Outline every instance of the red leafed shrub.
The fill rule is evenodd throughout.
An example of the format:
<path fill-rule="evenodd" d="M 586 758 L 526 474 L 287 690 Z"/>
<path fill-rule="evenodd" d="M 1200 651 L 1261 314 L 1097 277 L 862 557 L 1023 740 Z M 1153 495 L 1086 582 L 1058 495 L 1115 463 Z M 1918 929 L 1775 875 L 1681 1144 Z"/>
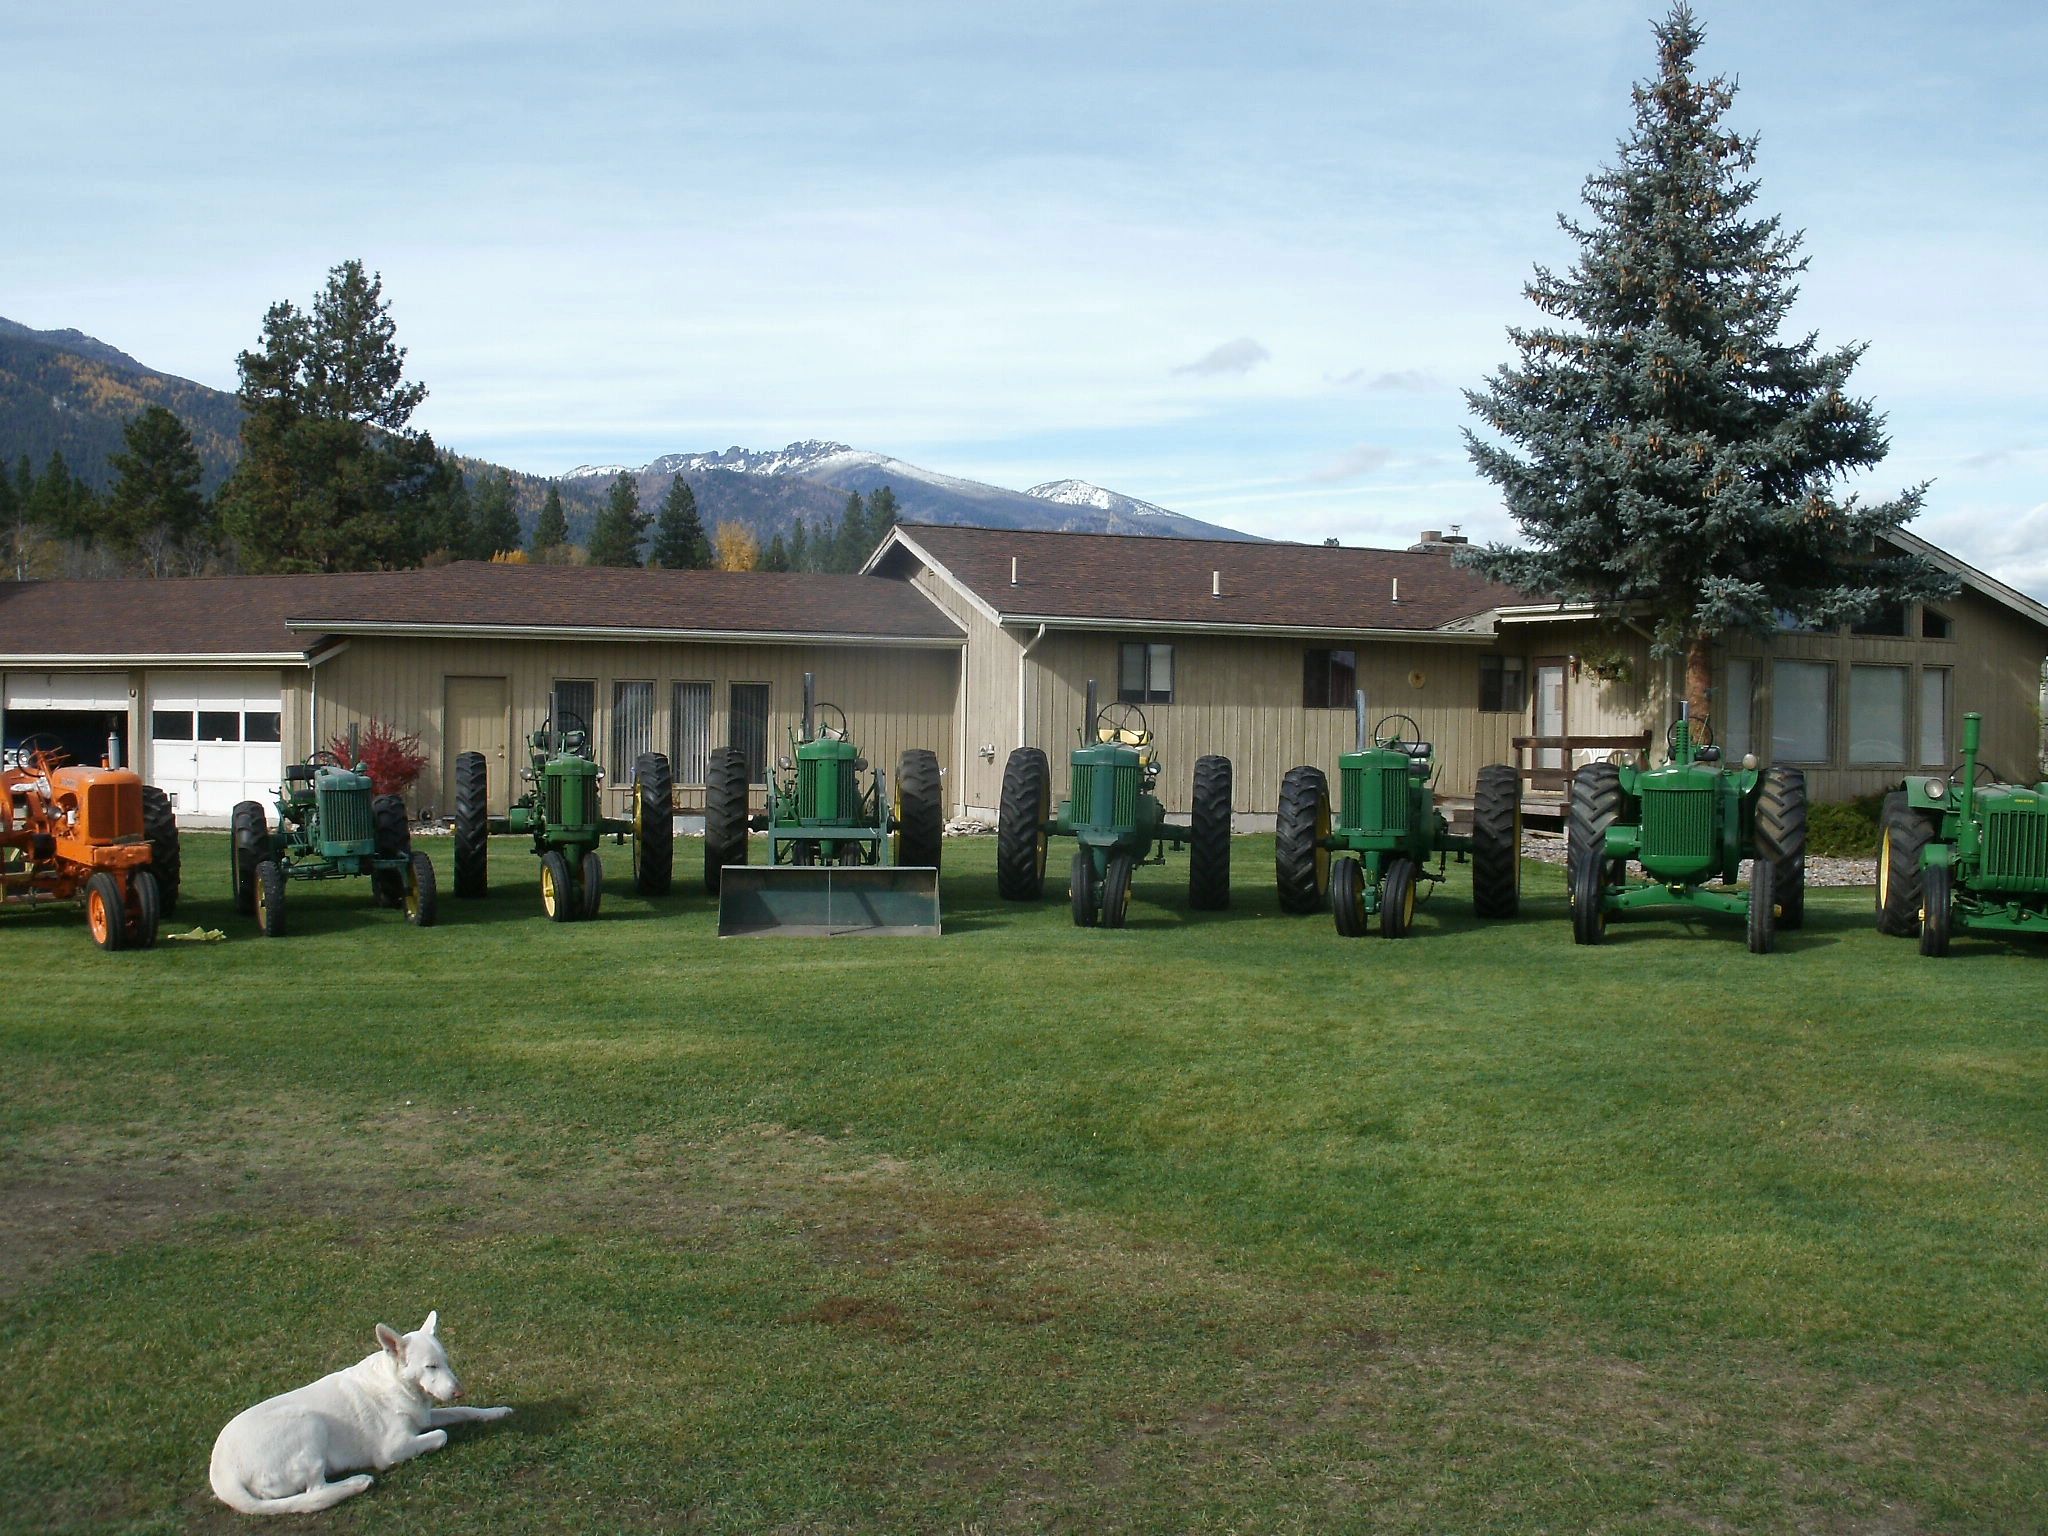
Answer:
<path fill-rule="evenodd" d="M 372 718 L 359 727 L 353 760 L 350 754 L 351 744 L 346 731 L 330 740 L 329 749 L 337 759 L 351 767 L 359 761 L 371 777 L 375 794 L 403 794 L 414 784 L 427 762 L 427 755 L 414 735 L 402 734 L 385 722 Z"/>

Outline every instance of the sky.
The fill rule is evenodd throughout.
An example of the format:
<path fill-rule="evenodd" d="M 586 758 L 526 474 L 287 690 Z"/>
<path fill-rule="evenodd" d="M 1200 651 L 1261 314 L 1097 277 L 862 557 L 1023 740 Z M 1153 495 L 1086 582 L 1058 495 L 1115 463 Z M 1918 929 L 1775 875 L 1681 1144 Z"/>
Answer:
<path fill-rule="evenodd" d="M 1629 86 L 1655 67 L 1646 0 L 1068 3 L 529 5 L 1 6 L 0 314 L 35 327 L 83 329 L 158 368 L 228 389 L 271 301 L 309 302 L 331 265 L 354 256 L 381 273 L 411 372 L 431 393 L 415 420 L 445 446 L 532 472 L 821 437 L 1015 488 L 1072 476 L 1262 536 L 1400 545 L 1426 527 L 1511 538 L 1513 521 L 1464 456 L 1464 396 L 1511 357 L 1506 328 L 1538 318 L 1520 291 L 1535 264 L 1567 265 L 1573 248 L 1556 224 L 1631 125 Z M 1704 67 L 1740 82 L 1731 125 L 1761 135 L 1759 208 L 1804 231 L 1810 264 L 1791 323 L 1827 345 L 1868 344 L 1853 382 L 1887 416 L 1892 455 L 1852 487 L 1872 497 L 1933 481 L 1918 532 L 2039 598 L 2048 591 L 2048 106 L 2039 87 L 2048 9 L 2032 0 L 1700 0 Z"/>

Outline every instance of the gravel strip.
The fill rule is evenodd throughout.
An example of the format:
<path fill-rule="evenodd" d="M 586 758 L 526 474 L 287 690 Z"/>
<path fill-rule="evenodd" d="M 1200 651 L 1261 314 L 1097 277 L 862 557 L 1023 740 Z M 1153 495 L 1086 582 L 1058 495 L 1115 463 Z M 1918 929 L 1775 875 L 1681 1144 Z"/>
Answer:
<path fill-rule="evenodd" d="M 1810 887 L 1843 887 L 1874 886 L 1876 879 L 1876 858 L 1845 858 L 1808 856 L 1805 879 Z M 1561 834 L 1525 831 L 1523 849 L 1524 858 L 1562 866 L 1566 860 L 1565 837 Z"/>

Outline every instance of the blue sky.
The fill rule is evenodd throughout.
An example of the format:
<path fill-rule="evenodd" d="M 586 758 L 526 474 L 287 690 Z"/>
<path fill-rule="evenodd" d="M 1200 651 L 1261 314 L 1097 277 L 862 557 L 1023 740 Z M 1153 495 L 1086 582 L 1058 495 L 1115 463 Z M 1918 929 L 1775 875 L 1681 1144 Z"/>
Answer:
<path fill-rule="evenodd" d="M 271 299 L 307 300 L 333 262 L 356 255 L 382 272 L 413 372 L 432 392 L 417 421 L 447 445 L 533 471 L 815 436 L 1018 487 L 1071 475 L 1263 535 L 1399 544 L 1424 525 L 1506 536 L 1512 524 L 1463 457 L 1461 395 L 1509 357 L 1505 327 L 1535 318 L 1519 291 L 1534 262 L 1570 259 L 1555 219 L 1629 126 L 1628 84 L 1651 70 L 1650 5 L 1635 3 L 991 4 L 392 6 L 10 7 L 0 25 L 9 88 L 0 95 L 1 314 L 39 327 L 78 326 L 160 367 L 226 388 Z M 1830 344 L 1869 342 L 1857 384 L 1888 414 L 1894 451 L 1867 491 L 1935 480 L 1919 531 L 2037 595 L 2048 594 L 2048 115 L 2039 86 L 2048 8 L 2032 3 L 1704 1 L 1705 65 L 1740 78 L 1734 125 L 1763 134 L 1761 206 L 1805 230 L 1812 264 L 1794 320 Z"/>

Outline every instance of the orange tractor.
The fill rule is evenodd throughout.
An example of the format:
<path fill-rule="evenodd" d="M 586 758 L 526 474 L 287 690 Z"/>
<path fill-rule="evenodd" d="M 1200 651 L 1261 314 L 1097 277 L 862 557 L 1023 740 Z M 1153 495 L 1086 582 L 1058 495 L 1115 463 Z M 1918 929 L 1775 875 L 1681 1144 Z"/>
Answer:
<path fill-rule="evenodd" d="M 167 796 L 129 771 L 103 767 L 63 766 L 66 756 L 53 737 L 29 737 L 0 773 L 0 907 L 33 907 L 82 898 L 93 941 L 104 950 L 152 947 L 160 921 L 175 909 L 179 884 L 179 835 Z"/>

